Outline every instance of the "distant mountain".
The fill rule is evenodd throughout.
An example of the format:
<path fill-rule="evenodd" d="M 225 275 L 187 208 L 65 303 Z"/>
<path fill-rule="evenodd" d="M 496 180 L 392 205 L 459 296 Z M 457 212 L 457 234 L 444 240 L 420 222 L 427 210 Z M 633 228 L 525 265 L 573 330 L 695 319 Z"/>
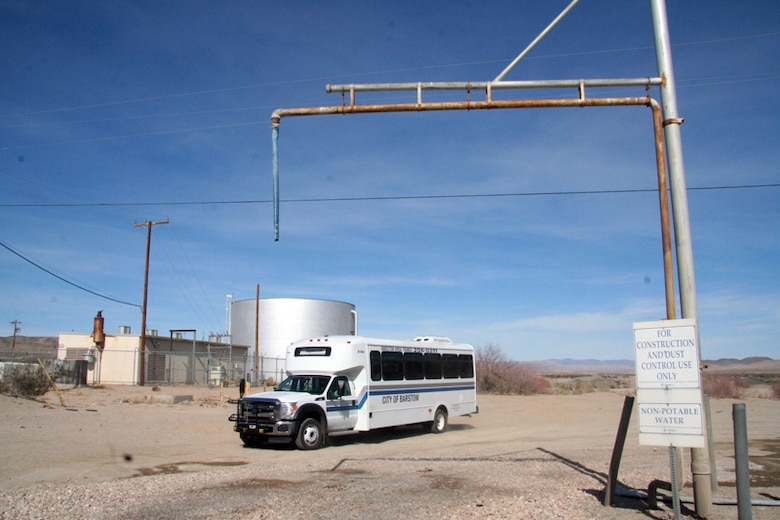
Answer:
<path fill-rule="evenodd" d="M 40 357 L 43 359 L 54 359 L 57 353 L 58 341 L 58 337 L 44 337 L 16 336 L 14 345 L 14 336 L 0 337 L 0 360 L 7 360 L 21 355 L 25 356 Z"/>
<path fill-rule="evenodd" d="M 564 373 L 579 374 L 633 374 L 635 370 L 635 360 L 604 360 L 588 359 L 582 360 L 567 358 L 528 362 L 543 373 L 560 374 Z M 706 366 L 706 370 L 713 373 L 758 374 L 762 373 L 769 374 L 780 374 L 780 360 L 776 360 L 766 357 L 749 357 L 742 359 L 731 359 L 705 360 L 702 364 Z"/>
<path fill-rule="evenodd" d="M 707 366 L 707 371 L 712 372 L 725 373 L 780 374 L 780 361 L 765 357 L 748 357 L 743 359 L 739 359 L 727 358 L 715 360 L 706 360 L 702 363 Z"/>
<path fill-rule="evenodd" d="M 575 359 L 568 358 L 527 362 L 543 374 L 633 374 L 635 370 L 635 361 L 630 359 L 610 360 L 586 359 Z M 25 355 L 51 359 L 56 357 L 58 342 L 58 337 L 16 336 L 16 347 L 12 349 L 14 336 L 0 337 L 0 360 L 7 360 L 13 355 Z M 703 363 L 711 373 L 760 374 L 780 374 L 780 361 L 767 357 L 747 357 L 742 359 L 726 358 L 715 360 L 705 360 Z"/>

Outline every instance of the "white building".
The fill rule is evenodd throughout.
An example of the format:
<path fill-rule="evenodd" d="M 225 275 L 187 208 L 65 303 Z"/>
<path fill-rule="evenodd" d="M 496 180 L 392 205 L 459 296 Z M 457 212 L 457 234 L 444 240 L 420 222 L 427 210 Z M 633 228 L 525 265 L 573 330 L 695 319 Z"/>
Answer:
<path fill-rule="evenodd" d="M 246 372 L 247 347 L 195 339 L 196 331 L 172 331 L 168 337 L 158 335 L 156 331 L 148 331 L 143 354 L 145 362 L 144 385 L 161 384 L 167 385 L 182 384 L 212 385 L 222 383 L 237 384 Z M 129 327 L 120 327 L 120 333 L 116 335 L 106 334 L 102 350 L 96 346 L 91 333 L 59 333 L 57 359 L 64 361 L 88 361 L 87 384 L 116 384 L 139 385 L 141 380 L 141 335 L 130 333 Z M 189 332 L 190 338 L 185 337 Z"/>

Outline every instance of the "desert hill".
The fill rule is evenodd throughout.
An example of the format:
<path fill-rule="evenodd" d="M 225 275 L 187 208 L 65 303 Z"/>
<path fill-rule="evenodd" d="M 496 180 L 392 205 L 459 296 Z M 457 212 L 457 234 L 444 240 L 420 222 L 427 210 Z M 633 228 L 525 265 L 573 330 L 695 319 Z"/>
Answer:
<path fill-rule="evenodd" d="M 17 359 L 20 357 L 39 357 L 43 359 L 52 359 L 56 358 L 58 342 L 58 337 L 52 337 L 16 336 L 14 346 L 14 336 L 0 337 L 0 360 L 6 360 Z"/>

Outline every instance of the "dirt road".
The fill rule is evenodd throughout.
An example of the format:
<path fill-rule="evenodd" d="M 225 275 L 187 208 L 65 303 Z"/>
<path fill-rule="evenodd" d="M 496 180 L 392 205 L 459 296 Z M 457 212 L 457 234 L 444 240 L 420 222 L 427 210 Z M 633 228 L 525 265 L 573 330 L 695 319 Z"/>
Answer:
<path fill-rule="evenodd" d="M 63 390 L 64 407 L 55 394 L 47 394 L 42 402 L 0 395 L 0 518 L 212 518 L 471 518 L 672 518 L 670 504 L 662 504 L 660 510 L 648 510 L 646 501 L 618 496 L 616 507 L 606 508 L 600 504 L 624 399 L 619 393 L 602 392 L 570 396 L 479 396 L 480 414 L 453 419 L 445 435 L 432 435 L 416 426 L 335 439 L 325 449 L 305 453 L 282 445 L 259 449 L 244 448 L 227 418 L 235 408 L 226 399 L 237 396 L 237 389 L 178 387 L 160 389 L 115 387 Z M 752 461 L 753 497 L 764 500 L 780 499 L 780 400 L 746 399 Z M 640 446 L 633 416 L 621 464 L 620 483 L 643 493 L 653 479 L 670 480 L 668 448 Z M 713 495 L 719 499 L 736 498 L 731 409 L 733 400 L 712 400 L 712 419 L 720 489 Z M 710 519 L 736 518 L 736 506 L 714 505 Z M 778 518 L 780 507 L 753 507 L 754 519 Z M 686 449 L 684 498 L 691 495 L 689 459 Z M 192 396 L 192 400 L 171 404 L 176 396 Z M 684 504 L 689 515 L 694 505 Z"/>

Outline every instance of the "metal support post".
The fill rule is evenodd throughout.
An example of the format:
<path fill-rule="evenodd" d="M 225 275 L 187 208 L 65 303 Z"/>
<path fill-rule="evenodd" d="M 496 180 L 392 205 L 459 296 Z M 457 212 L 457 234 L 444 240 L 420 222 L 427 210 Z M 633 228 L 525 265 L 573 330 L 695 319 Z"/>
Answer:
<path fill-rule="evenodd" d="M 678 116 L 675 82 L 665 0 L 651 0 L 651 4 L 658 71 L 662 81 L 660 89 L 663 112 L 673 211 L 681 308 L 682 318 L 698 319 L 693 256 L 690 223 L 680 127 L 684 120 Z M 698 515 L 704 517 L 709 515 L 712 501 L 710 465 L 706 450 L 702 448 L 691 448 L 691 466 L 693 475 L 695 508 Z M 704 423 L 705 430 L 707 423 L 705 418 Z M 697 345 L 701 344 L 697 337 Z"/>
<path fill-rule="evenodd" d="M 733 408 L 734 444 L 735 454 L 738 513 L 738 520 L 752 520 L 752 515 L 748 449 L 746 418 L 746 407 L 744 403 L 734 403 Z"/>
<path fill-rule="evenodd" d="M 633 405 L 635 398 L 632 396 L 625 396 L 621 417 L 610 464 L 607 485 L 604 492 L 603 503 L 604 506 L 612 506 L 614 502 L 614 498 L 617 485 L 619 469 L 628 429 Z"/>

